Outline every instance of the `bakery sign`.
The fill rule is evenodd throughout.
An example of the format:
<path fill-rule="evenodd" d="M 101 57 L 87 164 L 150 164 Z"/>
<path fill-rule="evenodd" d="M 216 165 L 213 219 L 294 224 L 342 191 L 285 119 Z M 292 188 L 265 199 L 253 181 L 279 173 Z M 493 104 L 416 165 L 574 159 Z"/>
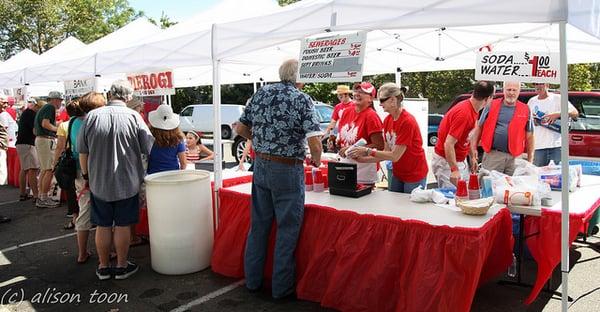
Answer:
<path fill-rule="evenodd" d="M 175 94 L 175 89 L 173 83 L 173 74 L 171 70 L 167 70 L 163 71 L 128 74 L 127 77 L 134 89 L 134 95 L 139 96 L 170 95 Z"/>
<path fill-rule="evenodd" d="M 94 91 L 95 83 L 95 78 L 87 78 L 89 79 L 64 80 L 65 95 L 67 96 L 74 97 L 78 97 L 84 95 L 89 92 Z"/>
<path fill-rule="evenodd" d="M 477 53 L 477 59 L 475 71 L 475 80 L 503 81 L 513 81 L 533 83 L 543 83 L 560 84 L 559 53 L 537 52 L 526 51 L 520 52 L 486 52 L 482 51 Z"/>

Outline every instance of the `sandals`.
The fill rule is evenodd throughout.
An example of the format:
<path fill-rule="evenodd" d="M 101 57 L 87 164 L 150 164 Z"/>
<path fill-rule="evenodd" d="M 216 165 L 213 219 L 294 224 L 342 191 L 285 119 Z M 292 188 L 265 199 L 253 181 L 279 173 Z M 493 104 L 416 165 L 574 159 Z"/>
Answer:
<path fill-rule="evenodd" d="M 63 229 L 68 230 L 74 229 L 75 227 L 75 225 L 72 220 L 69 220 L 63 227 Z"/>

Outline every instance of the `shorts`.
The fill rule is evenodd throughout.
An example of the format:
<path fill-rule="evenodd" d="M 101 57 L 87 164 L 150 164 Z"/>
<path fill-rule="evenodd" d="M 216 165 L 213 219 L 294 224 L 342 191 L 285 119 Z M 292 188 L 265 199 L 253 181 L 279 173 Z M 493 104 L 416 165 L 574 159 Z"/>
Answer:
<path fill-rule="evenodd" d="M 75 221 L 75 227 L 76 231 L 86 231 L 90 230 L 92 225 L 90 220 L 91 206 L 90 192 L 89 187 L 86 186 L 86 181 L 82 178 L 80 170 L 78 171 L 78 175 L 75 181 L 75 185 L 77 194 L 79 209 L 79 213 Z"/>
<path fill-rule="evenodd" d="M 138 194 L 126 199 L 108 202 L 95 197 L 93 193 L 91 193 L 91 204 L 92 208 L 91 213 L 91 223 L 101 227 L 123 226 L 127 226 L 138 223 L 139 215 L 139 199 Z"/>
<path fill-rule="evenodd" d="M 44 171 L 47 170 L 52 170 L 54 165 L 54 152 L 56 148 L 56 140 L 54 139 L 43 137 L 36 137 L 35 141 L 35 145 L 40 165 L 40 169 Z"/>
<path fill-rule="evenodd" d="M 24 144 L 17 144 L 16 149 L 18 154 L 21 167 L 22 170 L 36 169 L 40 169 L 40 164 L 38 158 L 37 151 L 34 145 Z"/>

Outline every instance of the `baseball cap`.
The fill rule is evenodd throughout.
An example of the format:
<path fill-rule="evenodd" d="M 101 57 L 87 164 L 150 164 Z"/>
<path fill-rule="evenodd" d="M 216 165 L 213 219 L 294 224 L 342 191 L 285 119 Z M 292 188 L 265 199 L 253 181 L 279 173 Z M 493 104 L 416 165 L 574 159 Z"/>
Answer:
<path fill-rule="evenodd" d="M 372 97 L 376 97 L 376 92 L 377 94 L 375 87 L 369 82 L 363 82 L 355 84 L 354 89 L 355 91 L 359 91 L 372 96 Z"/>
<path fill-rule="evenodd" d="M 58 91 L 50 91 L 47 98 L 50 99 L 61 99 L 62 101 L 63 97 L 62 94 Z"/>

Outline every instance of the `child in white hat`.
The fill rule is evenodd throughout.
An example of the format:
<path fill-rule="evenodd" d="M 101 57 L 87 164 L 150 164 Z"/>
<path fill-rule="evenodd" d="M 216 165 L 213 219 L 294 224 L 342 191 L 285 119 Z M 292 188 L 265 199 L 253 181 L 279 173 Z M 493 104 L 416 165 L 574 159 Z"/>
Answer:
<path fill-rule="evenodd" d="M 167 105 L 160 105 L 156 110 L 149 113 L 150 130 L 155 139 L 154 143 L 148 158 L 148 166 L 147 173 L 149 174 L 171 170 L 185 169 L 186 165 L 186 146 L 184 141 L 185 137 L 179 127 L 180 122 L 178 114 L 174 114 L 171 107 Z"/>

